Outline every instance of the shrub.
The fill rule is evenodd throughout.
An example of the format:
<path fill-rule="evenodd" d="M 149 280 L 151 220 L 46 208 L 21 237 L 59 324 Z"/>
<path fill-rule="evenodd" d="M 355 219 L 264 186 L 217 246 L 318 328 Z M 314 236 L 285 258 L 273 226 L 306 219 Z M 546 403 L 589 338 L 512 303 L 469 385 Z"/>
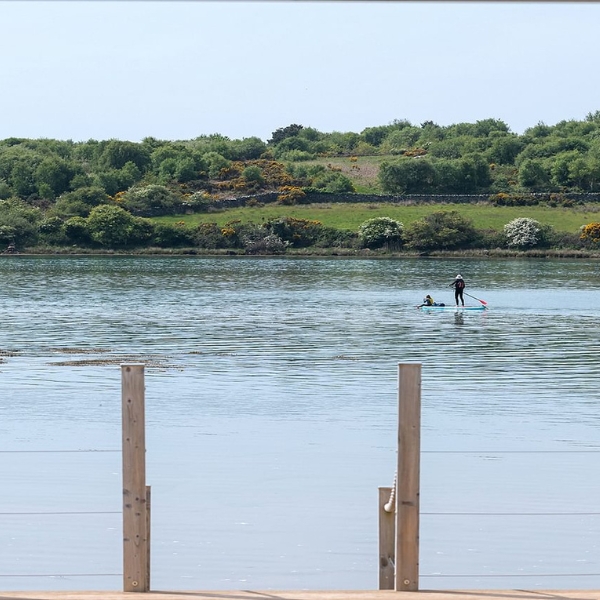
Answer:
<path fill-rule="evenodd" d="M 278 236 L 272 233 L 265 235 L 264 229 L 262 232 L 255 230 L 254 232 L 250 232 L 243 236 L 242 241 L 246 254 L 283 254 L 289 244 L 285 242 Z"/>
<path fill-rule="evenodd" d="M 364 246 L 368 248 L 379 248 L 384 246 L 389 249 L 401 247 L 403 240 L 404 227 L 402 223 L 388 217 L 377 217 L 368 220 L 362 223 L 359 228 L 358 233 L 359 238 Z"/>
<path fill-rule="evenodd" d="M 193 245 L 193 238 L 192 231 L 183 224 L 176 224 L 174 225 L 162 223 L 156 223 L 154 227 L 153 244 L 159 247 L 167 247 L 165 248 Z"/>
<path fill-rule="evenodd" d="M 308 152 L 303 150 L 293 149 L 281 154 L 278 159 L 281 161 L 297 162 L 313 160 L 315 157 L 315 153 Z"/>
<path fill-rule="evenodd" d="M 55 217 L 50 216 L 41 222 L 38 227 L 38 231 L 43 241 L 52 244 L 59 244 L 63 242 L 65 237 L 64 235 L 63 220 L 59 217 L 53 216 Z"/>
<path fill-rule="evenodd" d="M 154 238 L 154 223 L 149 219 L 141 217 L 134 217 L 131 225 L 127 242 L 130 245 L 141 246 L 146 245 Z"/>
<path fill-rule="evenodd" d="M 542 228 L 539 222 L 530 218 L 516 218 L 505 225 L 503 230 L 509 247 L 526 248 L 531 248 L 539 244 L 542 238 Z"/>
<path fill-rule="evenodd" d="M 279 237 L 284 241 L 295 247 L 306 247 L 314 244 L 318 238 L 322 225 L 320 221 L 301 219 L 290 217 L 283 217 L 267 222 L 265 226 L 268 230 Z"/>
<path fill-rule="evenodd" d="M 358 236 L 355 232 L 337 229 L 333 227 L 322 227 L 319 231 L 317 238 L 314 245 L 321 248 L 351 248 L 357 245 Z"/>
<path fill-rule="evenodd" d="M 581 230 L 580 239 L 593 245 L 596 245 L 600 243 L 600 222 L 593 222 L 584 226 Z"/>
<path fill-rule="evenodd" d="M 87 227 L 87 223 L 86 219 L 80 216 L 74 216 L 65 221 L 63 228 L 63 232 L 69 242 L 76 244 L 84 244 L 90 242 L 91 239 L 89 231 Z"/>
<path fill-rule="evenodd" d="M 262 175 L 262 170 L 257 165 L 252 165 L 245 168 L 242 172 L 242 176 L 247 183 L 255 183 L 260 185 L 264 183 L 264 179 Z"/>
<path fill-rule="evenodd" d="M 222 169 L 227 169 L 231 165 L 231 161 L 230 161 L 220 154 L 214 151 L 206 153 L 202 157 L 203 161 L 208 165 L 208 173 L 210 178 L 214 179 L 218 178 L 220 174 Z"/>
<path fill-rule="evenodd" d="M 135 219 L 129 212 L 117 206 L 105 205 L 101 205 L 93 208 L 87 220 L 87 228 L 93 241 L 110 248 L 124 246 L 129 242 L 134 225 Z"/>
<path fill-rule="evenodd" d="M 21 200 L 16 199 L 0 200 L 0 226 L 2 229 L 2 233 L 0 237 L 0 242 L 5 243 L 13 243 L 20 247 L 28 245 L 34 244 L 36 240 L 38 232 L 38 223 L 41 218 L 41 213 L 39 209 L 33 208 Z"/>
<path fill-rule="evenodd" d="M 311 187 L 317 189 L 318 191 L 332 193 L 339 193 L 354 192 L 355 190 L 354 186 L 350 179 L 341 173 L 337 172 L 326 171 L 314 177 Z"/>
<path fill-rule="evenodd" d="M 211 249 L 224 248 L 228 246 L 227 240 L 223 234 L 221 228 L 215 223 L 200 223 L 193 234 L 193 238 L 196 245 L 201 248 Z"/>
<path fill-rule="evenodd" d="M 125 209 L 138 216 L 156 216 L 170 214 L 175 214 L 181 211 L 182 202 L 180 197 L 165 186 L 154 184 L 132 188 L 122 195 L 119 202 Z"/>
<path fill-rule="evenodd" d="M 506 247 L 506 239 L 503 233 L 493 229 L 485 229 L 476 231 L 476 238 L 473 245 L 478 248 L 491 249 L 502 248 Z"/>
<path fill-rule="evenodd" d="M 451 250 L 472 245 L 477 239 L 477 232 L 469 219 L 462 216 L 456 211 L 437 211 L 411 224 L 406 230 L 407 245 L 411 248 L 422 251 L 445 250 Z"/>
<path fill-rule="evenodd" d="M 280 191 L 278 197 L 277 202 L 284 205 L 293 205 L 306 196 L 305 192 L 301 189 L 297 187 L 291 186 L 283 186 Z"/>
<path fill-rule="evenodd" d="M 191 209 L 194 212 L 207 212 L 213 203 L 213 199 L 209 193 L 205 191 L 199 191 L 193 193 L 185 198 L 185 199 L 182 203 L 182 207 Z"/>

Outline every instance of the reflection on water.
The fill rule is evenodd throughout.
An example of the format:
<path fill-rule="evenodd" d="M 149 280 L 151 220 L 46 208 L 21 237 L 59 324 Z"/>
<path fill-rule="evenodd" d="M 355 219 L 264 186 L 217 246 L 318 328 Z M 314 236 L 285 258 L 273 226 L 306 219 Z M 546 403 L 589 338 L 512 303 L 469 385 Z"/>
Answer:
<path fill-rule="evenodd" d="M 597 326 L 600 286 L 596 261 L 380 260 L 233 258 L 19 257 L 1 259 L 3 325 L 0 331 L 0 475 L 4 483 L 1 501 L 0 589 L 120 589 L 120 362 L 146 362 L 148 482 L 153 487 L 152 584 L 155 589 L 377 588 L 377 487 L 392 484 L 395 461 L 397 363 L 423 362 L 423 435 L 421 569 L 423 588 L 598 588 L 600 583 L 597 459 L 600 450 L 597 384 L 599 372 Z M 451 282 L 458 271 L 466 278 L 469 293 L 488 302 L 490 310 L 421 312 L 414 307 L 427 292 L 441 302 L 452 303 Z"/>

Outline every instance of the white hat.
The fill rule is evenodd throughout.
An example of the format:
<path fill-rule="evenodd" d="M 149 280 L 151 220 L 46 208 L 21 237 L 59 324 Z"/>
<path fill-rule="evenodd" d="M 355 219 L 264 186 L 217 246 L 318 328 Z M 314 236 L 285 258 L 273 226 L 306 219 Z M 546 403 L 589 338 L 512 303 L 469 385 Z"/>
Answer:
<path fill-rule="evenodd" d="M 462 276 L 463 275 L 458 274 L 455 279 L 463 279 Z"/>

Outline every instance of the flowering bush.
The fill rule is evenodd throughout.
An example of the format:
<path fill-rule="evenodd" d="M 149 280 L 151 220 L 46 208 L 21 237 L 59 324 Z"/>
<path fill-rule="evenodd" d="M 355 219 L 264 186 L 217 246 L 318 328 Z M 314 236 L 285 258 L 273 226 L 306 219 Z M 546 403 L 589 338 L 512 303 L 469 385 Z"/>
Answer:
<path fill-rule="evenodd" d="M 278 196 L 277 203 L 285 205 L 294 205 L 300 200 L 304 198 L 306 194 L 301 188 L 293 186 L 286 185 L 281 187 L 280 192 Z"/>
<path fill-rule="evenodd" d="M 596 222 L 593 222 L 586 225 L 581 228 L 581 232 L 580 239 L 584 241 L 591 242 L 592 244 L 596 244 L 600 243 L 600 223 Z"/>
<path fill-rule="evenodd" d="M 508 246 L 523 248 L 530 248 L 539 244 L 542 237 L 542 228 L 539 222 L 530 218 L 516 218 L 504 226 L 504 234 L 506 238 Z"/>
<path fill-rule="evenodd" d="M 283 254 L 288 246 L 290 242 L 285 242 L 278 236 L 274 234 L 261 235 L 258 231 L 248 233 L 242 240 L 242 241 L 246 254 Z"/>
<path fill-rule="evenodd" d="M 388 217 L 375 217 L 364 222 L 360 225 L 358 233 L 359 238 L 365 247 L 372 248 L 399 246 L 403 243 L 403 237 L 404 227 L 402 223 Z"/>

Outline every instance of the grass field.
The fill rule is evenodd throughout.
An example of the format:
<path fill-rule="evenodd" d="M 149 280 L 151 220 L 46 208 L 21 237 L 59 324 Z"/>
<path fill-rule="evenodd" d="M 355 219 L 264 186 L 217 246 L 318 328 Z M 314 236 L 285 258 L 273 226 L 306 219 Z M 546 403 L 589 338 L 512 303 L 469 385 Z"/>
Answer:
<path fill-rule="evenodd" d="M 576 233 L 583 224 L 600 221 L 600 206 L 593 205 L 570 208 L 553 208 L 545 206 L 517 207 L 501 207 L 489 205 L 453 204 L 402 205 L 381 203 L 382 204 L 314 204 L 290 206 L 267 204 L 263 206 L 232 209 L 220 212 L 200 213 L 191 215 L 156 217 L 156 221 L 171 223 L 183 221 L 190 226 L 205 222 L 214 222 L 221 226 L 230 221 L 236 220 L 257 223 L 280 217 L 290 217 L 320 221 L 324 226 L 356 231 L 361 223 L 370 218 L 385 216 L 401 221 L 405 226 L 435 211 L 454 211 L 471 220 L 476 228 L 501 231 L 505 224 L 516 218 L 527 217 L 538 220 L 542 225 L 549 225 L 559 232 Z"/>

